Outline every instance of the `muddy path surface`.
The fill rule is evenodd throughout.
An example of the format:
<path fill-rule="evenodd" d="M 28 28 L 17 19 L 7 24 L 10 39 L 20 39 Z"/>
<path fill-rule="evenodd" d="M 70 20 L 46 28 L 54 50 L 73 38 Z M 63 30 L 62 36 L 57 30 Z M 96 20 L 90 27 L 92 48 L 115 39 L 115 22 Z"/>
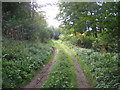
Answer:
<path fill-rule="evenodd" d="M 40 88 L 42 84 L 46 81 L 48 77 L 50 72 L 56 61 L 58 53 L 58 49 L 56 48 L 54 48 L 54 54 L 52 60 L 46 64 L 45 65 L 41 71 L 37 73 L 33 79 L 32 79 L 30 83 L 29 83 L 25 86 L 22 88 Z"/>
<path fill-rule="evenodd" d="M 77 84 L 78 87 L 76 88 L 93 88 L 88 82 L 88 81 L 82 69 L 81 68 L 79 63 L 75 56 L 70 52 L 69 51 L 71 58 L 72 56 L 72 58 L 74 65 L 75 73 L 76 71 Z"/>

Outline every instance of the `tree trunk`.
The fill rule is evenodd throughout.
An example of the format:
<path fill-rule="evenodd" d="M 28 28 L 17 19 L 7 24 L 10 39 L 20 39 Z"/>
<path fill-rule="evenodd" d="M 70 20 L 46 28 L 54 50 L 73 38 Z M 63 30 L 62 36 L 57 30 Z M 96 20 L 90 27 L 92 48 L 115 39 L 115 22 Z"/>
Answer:
<path fill-rule="evenodd" d="M 93 33 L 94 31 L 93 35 L 96 39 L 97 37 L 97 32 L 96 27 L 93 27 Z"/>

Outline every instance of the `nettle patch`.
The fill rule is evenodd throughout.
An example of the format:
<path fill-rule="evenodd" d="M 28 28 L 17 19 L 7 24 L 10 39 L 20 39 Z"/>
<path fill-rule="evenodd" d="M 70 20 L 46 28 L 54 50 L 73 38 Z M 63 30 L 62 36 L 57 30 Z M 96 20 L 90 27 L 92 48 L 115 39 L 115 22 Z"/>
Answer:
<path fill-rule="evenodd" d="M 30 80 L 34 75 L 36 70 L 41 69 L 45 63 L 47 63 L 50 59 L 53 53 L 53 49 L 50 45 L 46 44 L 41 44 L 33 43 L 35 44 L 29 43 L 25 43 L 21 44 L 19 42 L 15 42 L 15 43 L 8 47 L 9 46 L 4 46 L 4 43 L 3 46 L 2 59 L 2 63 L 3 79 L 2 77 L 3 81 L 3 88 L 12 88 L 22 86 L 20 85 L 24 84 Z M 20 44 L 15 45 L 17 44 L 16 43 L 18 43 Z"/>
<path fill-rule="evenodd" d="M 99 52 L 94 52 L 93 50 L 80 48 L 73 46 L 69 44 L 68 46 L 73 50 L 74 53 L 75 51 L 76 56 L 82 64 L 81 66 L 83 67 L 85 73 L 90 75 L 87 75 L 92 77 L 88 77 L 94 79 L 96 84 L 96 87 L 99 88 L 120 88 L 120 78 L 119 80 L 120 76 L 119 74 L 120 70 L 120 67 L 117 65 L 120 63 L 119 58 L 117 53 L 114 54 L 110 53 L 105 53 L 103 54 Z"/>
<path fill-rule="evenodd" d="M 55 64 L 55 65 L 52 70 L 48 79 L 42 86 L 41 88 L 75 88 L 76 86 L 76 79 L 74 70 L 73 63 L 71 63 L 71 59 L 70 59 L 68 54 L 62 49 L 60 49 L 58 54 L 58 58 L 56 63 Z"/>

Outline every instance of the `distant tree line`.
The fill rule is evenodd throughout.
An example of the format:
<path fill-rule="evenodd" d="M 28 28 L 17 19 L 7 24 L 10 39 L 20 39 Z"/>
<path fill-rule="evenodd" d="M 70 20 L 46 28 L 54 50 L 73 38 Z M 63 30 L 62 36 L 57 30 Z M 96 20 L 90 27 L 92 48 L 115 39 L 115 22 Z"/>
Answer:
<path fill-rule="evenodd" d="M 2 33 L 4 37 L 15 39 L 22 40 L 40 40 L 41 42 L 45 42 L 49 39 L 53 37 L 53 33 L 54 31 L 50 27 L 49 28 L 45 19 L 45 14 L 44 16 L 41 10 L 41 12 L 37 12 L 37 9 L 42 7 L 43 6 L 39 6 L 37 3 L 31 2 L 3 2 L 2 5 L 2 16 L 3 14 L 2 23 L 2 31 L 3 29 Z"/>

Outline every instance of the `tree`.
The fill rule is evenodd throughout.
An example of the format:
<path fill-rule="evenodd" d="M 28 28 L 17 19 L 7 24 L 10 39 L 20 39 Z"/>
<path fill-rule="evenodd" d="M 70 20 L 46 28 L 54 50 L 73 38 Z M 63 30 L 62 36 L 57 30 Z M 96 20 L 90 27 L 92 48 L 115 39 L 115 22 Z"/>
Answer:
<path fill-rule="evenodd" d="M 117 21 L 118 11 L 117 7 L 119 7 L 118 3 L 114 2 L 108 2 L 110 3 L 102 2 L 84 2 L 78 3 L 68 2 L 64 3 L 66 2 L 59 4 L 60 8 L 60 12 L 57 18 L 62 21 L 61 27 L 65 29 L 63 29 L 64 34 L 71 34 L 73 33 L 76 37 L 76 33 L 78 32 L 80 33 L 84 33 L 86 32 L 90 34 L 88 35 L 93 35 L 95 39 L 94 39 L 95 41 L 99 39 L 102 39 L 99 42 L 100 43 L 103 43 L 101 42 L 102 40 L 107 43 L 105 44 L 104 42 L 103 44 L 104 48 L 106 48 L 110 49 L 114 51 L 113 48 L 117 47 L 118 34 L 115 33 L 118 33 L 118 26 Z M 99 47 L 101 47 L 101 44 L 100 45 Z M 110 44 L 111 43 L 113 44 Z"/>
<path fill-rule="evenodd" d="M 1 5 L 3 5 L 3 22 L 2 26 L 3 28 L 3 32 L 2 32 L 5 37 L 8 37 L 13 39 L 24 40 L 39 40 L 44 43 L 45 39 L 49 39 L 50 37 L 49 33 L 49 29 L 47 28 L 47 24 L 45 18 L 45 17 L 42 12 L 37 12 L 37 9 L 41 7 L 42 6 L 39 6 L 35 3 L 33 1 L 32 5 L 30 2 L 25 2 L 27 3 L 23 2 L 19 3 L 20 2 L 11 2 L 7 3 L 9 2 L 5 2 Z"/>

